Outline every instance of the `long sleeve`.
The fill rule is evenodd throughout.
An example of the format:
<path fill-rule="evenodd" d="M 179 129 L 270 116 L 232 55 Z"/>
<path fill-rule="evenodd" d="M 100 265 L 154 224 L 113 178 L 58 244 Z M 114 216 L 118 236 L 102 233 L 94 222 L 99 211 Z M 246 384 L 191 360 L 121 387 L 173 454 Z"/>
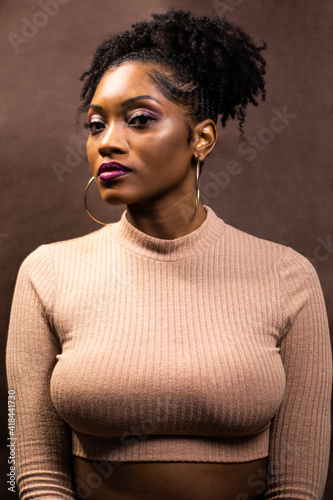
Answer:
<path fill-rule="evenodd" d="M 71 455 L 102 461 L 244 462 L 270 456 L 265 500 L 321 500 L 327 476 L 330 438 L 330 405 L 332 381 L 332 356 L 325 302 L 317 274 L 309 261 L 293 249 L 249 235 L 227 225 L 207 206 L 207 218 L 197 230 L 174 240 L 162 240 L 143 233 L 129 223 L 124 212 L 120 221 L 81 237 L 40 247 L 23 262 L 17 279 L 11 314 L 7 352 L 8 388 L 17 392 L 17 479 L 22 500 L 74 499 L 71 469 Z M 146 439 L 132 438 L 133 430 L 147 434 Z M 194 307 L 198 302 L 209 306 Z"/>
<path fill-rule="evenodd" d="M 15 430 L 16 442 L 16 479 L 21 500 L 41 499 L 45 500 L 74 498 L 71 482 L 71 435 L 69 426 L 56 413 L 50 395 L 50 379 L 57 360 L 56 356 L 61 352 L 60 343 L 52 327 L 52 307 L 54 272 L 50 255 L 46 246 L 42 245 L 25 259 L 20 268 L 15 287 L 10 319 L 6 355 L 6 361 L 8 388 L 15 391 L 16 405 L 16 425 Z"/>
<path fill-rule="evenodd" d="M 282 404 L 272 423 L 270 437 L 268 482 L 265 499 L 274 500 L 321 500 L 327 477 L 330 446 L 330 408 L 332 381 L 332 353 L 325 302 L 317 274 L 311 263 L 299 253 L 288 247 L 280 263 L 280 276 L 281 304 L 286 326 L 280 340 L 280 352 L 286 377 L 286 389 Z"/>

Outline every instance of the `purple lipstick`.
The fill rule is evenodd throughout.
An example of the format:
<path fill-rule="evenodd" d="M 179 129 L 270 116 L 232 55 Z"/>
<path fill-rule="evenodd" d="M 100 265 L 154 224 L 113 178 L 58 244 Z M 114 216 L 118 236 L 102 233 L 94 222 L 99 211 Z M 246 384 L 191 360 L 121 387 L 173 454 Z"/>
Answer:
<path fill-rule="evenodd" d="M 131 172 L 131 169 L 130 169 L 119 163 L 115 162 L 107 162 L 109 163 L 104 163 L 99 167 L 98 174 L 98 178 L 99 178 L 101 182 L 109 182 L 117 178 L 125 175 Z"/>

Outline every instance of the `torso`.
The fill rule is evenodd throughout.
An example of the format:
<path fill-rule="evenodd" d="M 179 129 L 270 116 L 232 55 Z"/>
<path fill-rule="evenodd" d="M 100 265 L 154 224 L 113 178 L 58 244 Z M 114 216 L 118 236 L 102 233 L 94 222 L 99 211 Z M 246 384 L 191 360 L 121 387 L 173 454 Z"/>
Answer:
<path fill-rule="evenodd" d="M 117 462 L 102 462 L 87 460 L 73 455 L 73 475 L 75 482 L 77 499 L 102 500 L 240 500 L 257 500 L 262 499 L 265 485 L 267 458 L 241 463 L 204 463 L 182 462 Z"/>

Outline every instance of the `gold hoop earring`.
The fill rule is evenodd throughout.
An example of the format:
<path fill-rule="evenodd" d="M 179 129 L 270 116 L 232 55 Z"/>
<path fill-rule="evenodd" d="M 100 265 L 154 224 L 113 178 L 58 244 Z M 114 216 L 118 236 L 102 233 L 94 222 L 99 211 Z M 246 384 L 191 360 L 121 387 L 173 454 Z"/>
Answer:
<path fill-rule="evenodd" d="M 108 223 L 105 223 L 100 221 L 93 216 L 90 212 L 87 206 L 87 202 L 86 198 L 88 190 L 91 184 L 95 179 L 94 176 L 88 181 L 87 187 L 86 185 L 84 196 L 84 200 L 85 208 L 88 214 L 93 220 L 102 225 L 108 225 Z"/>
<path fill-rule="evenodd" d="M 199 204 L 200 194 L 199 185 L 200 167 L 200 160 L 198 157 L 197 161 L 196 176 L 196 199 L 195 212 L 198 213 L 199 209 Z"/>

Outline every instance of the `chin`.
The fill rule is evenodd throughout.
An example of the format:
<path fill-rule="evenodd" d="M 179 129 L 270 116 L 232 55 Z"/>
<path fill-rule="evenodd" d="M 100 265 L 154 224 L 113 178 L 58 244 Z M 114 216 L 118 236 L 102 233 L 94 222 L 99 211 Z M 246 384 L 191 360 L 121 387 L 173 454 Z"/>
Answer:
<path fill-rule="evenodd" d="M 120 193 L 110 192 L 110 190 L 104 190 L 101 194 L 102 199 L 106 204 L 111 206 L 126 205 L 134 202 L 133 197 L 129 196 L 125 196 L 127 195 L 123 193 L 122 194 Z"/>

